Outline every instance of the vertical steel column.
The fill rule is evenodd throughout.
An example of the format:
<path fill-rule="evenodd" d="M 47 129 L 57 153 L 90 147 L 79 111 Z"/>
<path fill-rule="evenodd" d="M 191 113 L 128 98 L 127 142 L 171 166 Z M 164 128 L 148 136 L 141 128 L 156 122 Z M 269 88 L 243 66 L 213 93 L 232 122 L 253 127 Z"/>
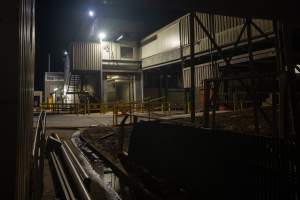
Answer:
<path fill-rule="evenodd" d="M 182 72 L 181 70 L 182 76 L 183 81 L 184 79 L 183 75 L 184 77 L 183 71 L 185 67 L 185 64 L 183 56 L 183 52 L 182 31 L 183 30 L 182 25 L 182 18 L 179 22 L 179 30 L 180 46 L 180 54 L 181 64 Z M 184 84 L 183 83 L 184 97 L 184 110 L 187 115 L 188 111 L 188 106 L 189 102 L 188 101 L 187 90 L 188 89 L 184 88 Z"/>
<path fill-rule="evenodd" d="M 247 32 L 248 48 L 248 52 L 250 67 L 254 67 L 254 62 L 252 48 L 252 36 L 251 23 L 252 19 L 248 18 L 246 20 L 247 28 Z M 254 96 L 253 98 L 254 108 L 254 114 L 255 130 L 256 134 L 259 134 L 259 129 L 258 112 L 258 108 L 257 95 L 256 91 L 257 87 L 256 80 L 254 79 L 252 79 L 253 92 Z M 255 70 L 255 74 L 257 74 L 256 69 Z"/>
<path fill-rule="evenodd" d="M 194 123 L 195 121 L 195 61 L 194 57 L 195 49 L 195 34 L 194 23 L 195 13 L 193 10 L 190 15 L 189 21 L 190 23 L 190 68 L 191 74 L 190 72 L 191 78 L 191 89 L 190 93 L 191 111 L 191 122 Z"/>
<path fill-rule="evenodd" d="M 213 83 L 212 81 L 213 86 L 212 103 L 213 101 L 212 114 L 212 121 L 211 126 L 214 131 L 215 128 L 215 123 L 216 113 L 217 107 L 216 109 L 217 103 L 218 88 L 219 86 L 218 81 L 214 81 Z M 212 39 L 215 40 L 215 18 L 213 14 L 209 14 L 209 30 L 212 36 Z M 211 55 L 210 57 L 211 61 L 211 65 L 213 68 L 214 70 L 216 67 L 216 63 L 214 58 L 212 54 L 212 50 L 213 46 L 212 47 L 212 42 L 210 42 Z"/>
<path fill-rule="evenodd" d="M 168 74 L 166 71 L 164 74 L 164 91 L 165 101 L 168 102 Z"/>
<path fill-rule="evenodd" d="M 210 100 L 210 82 L 207 80 L 205 80 L 204 83 L 204 104 L 203 121 L 203 126 L 204 128 L 208 128 L 209 126 L 209 118 L 210 116 L 209 117 L 210 112 L 209 114 Z"/>
<path fill-rule="evenodd" d="M 275 34 L 275 39 L 276 61 L 276 71 L 277 73 L 281 71 L 282 65 L 281 49 L 280 34 L 278 27 L 278 23 L 277 20 L 273 20 L 273 30 Z M 279 132 L 277 131 L 279 131 L 277 123 L 278 123 L 277 110 L 276 94 L 277 90 L 276 86 L 277 86 L 278 81 L 278 77 L 275 77 L 273 80 L 272 106 L 272 110 L 273 120 L 272 118 L 273 124 L 273 136 L 277 136 Z"/>
<path fill-rule="evenodd" d="M 276 49 L 277 67 L 277 71 L 281 73 L 280 74 L 278 78 L 279 92 L 279 114 L 278 127 L 278 131 L 280 136 L 285 136 L 286 133 L 288 129 L 287 124 L 288 119 L 287 118 L 288 114 L 287 113 L 287 97 L 287 89 L 286 91 L 287 85 L 287 81 L 285 63 L 284 51 L 282 33 L 283 29 L 282 24 L 278 21 L 277 21 L 273 23 L 275 31 L 276 31 Z"/>
<path fill-rule="evenodd" d="M 140 80 L 141 83 L 141 87 L 140 85 L 141 89 L 141 100 L 143 103 L 144 99 L 144 78 L 143 71 L 142 70 L 140 76 L 141 82 Z"/>

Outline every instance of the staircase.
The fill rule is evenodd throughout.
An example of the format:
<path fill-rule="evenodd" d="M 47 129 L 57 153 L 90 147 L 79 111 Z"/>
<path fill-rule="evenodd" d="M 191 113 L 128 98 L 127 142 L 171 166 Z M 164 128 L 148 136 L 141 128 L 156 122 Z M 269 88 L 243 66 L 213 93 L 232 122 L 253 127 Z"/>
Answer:
<path fill-rule="evenodd" d="M 70 74 L 69 81 L 67 89 L 67 94 L 77 94 L 81 92 L 81 82 L 80 75 Z"/>

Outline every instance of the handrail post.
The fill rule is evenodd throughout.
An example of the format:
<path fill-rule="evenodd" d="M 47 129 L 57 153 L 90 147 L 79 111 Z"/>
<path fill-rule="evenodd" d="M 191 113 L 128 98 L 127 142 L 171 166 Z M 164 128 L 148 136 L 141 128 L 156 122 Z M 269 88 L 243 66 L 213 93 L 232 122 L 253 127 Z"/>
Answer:
<path fill-rule="evenodd" d="M 132 107 L 131 102 L 129 102 L 130 116 L 130 123 L 132 123 Z"/>
<path fill-rule="evenodd" d="M 150 111 L 151 113 L 150 108 L 150 100 L 148 100 L 148 119 L 150 122 L 151 114 Z"/>

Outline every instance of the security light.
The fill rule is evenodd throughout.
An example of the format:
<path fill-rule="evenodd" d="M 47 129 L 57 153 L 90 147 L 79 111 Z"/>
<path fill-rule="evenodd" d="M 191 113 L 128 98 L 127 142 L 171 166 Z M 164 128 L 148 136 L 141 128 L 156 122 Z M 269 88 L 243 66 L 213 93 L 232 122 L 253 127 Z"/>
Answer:
<path fill-rule="evenodd" d="M 89 16 L 92 17 L 96 16 L 95 15 L 94 11 L 90 10 L 89 12 Z"/>
<path fill-rule="evenodd" d="M 104 32 L 100 32 L 98 35 L 98 37 L 101 41 L 106 38 L 106 34 Z"/>

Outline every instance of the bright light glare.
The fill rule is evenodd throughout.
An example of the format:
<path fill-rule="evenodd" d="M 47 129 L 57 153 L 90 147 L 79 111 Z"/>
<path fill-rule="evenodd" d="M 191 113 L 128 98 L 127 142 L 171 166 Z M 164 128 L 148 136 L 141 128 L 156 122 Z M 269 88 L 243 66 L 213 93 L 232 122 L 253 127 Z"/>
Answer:
<path fill-rule="evenodd" d="M 106 38 L 106 34 L 104 32 L 100 32 L 98 35 L 98 37 L 101 41 Z"/>
<path fill-rule="evenodd" d="M 59 88 L 54 88 L 54 92 L 56 92 L 58 89 Z"/>
<path fill-rule="evenodd" d="M 66 51 L 64 51 L 64 55 L 68 55 L 68 52 Z"/>
<path fill-rule="evenodd" d="M 89 16 L 92 17 L 96 16 L 95 15 L 94 11 L 90 10 L 89 12 Z"/>

